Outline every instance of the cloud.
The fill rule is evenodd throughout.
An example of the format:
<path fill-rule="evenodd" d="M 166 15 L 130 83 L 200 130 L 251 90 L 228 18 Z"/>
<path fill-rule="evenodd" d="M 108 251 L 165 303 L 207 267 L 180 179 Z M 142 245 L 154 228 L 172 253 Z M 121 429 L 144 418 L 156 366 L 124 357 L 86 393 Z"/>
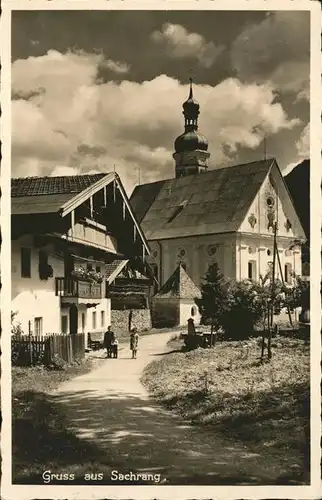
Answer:
<path fill-rule="evenodd" d="M 293 161 L 283 170 L 283 175 L 286 175 L 292 171 L 295 166 L 296 166 L 304 160 L 310 158 L 310 122 L 303 129 L 299 139 L 296 143 L 296 150 L 297 154 Z"/>
<path fill-rule="evenodd" d="M 252 24 L 246 27 L 233 42 L 231 50 L 231 57 L 232 67 L 236 70 L 238 78 L 244 81 L 271 82 L 274 87 L 282 92 L 294 92 L 300 99 L 308 98 L 309 90 L 310 58 L 310 13 L 303 11 L 277 11 L 267 16 L 263 21 L 257 24 Z"/>
<path fill-rule="evenodd" d="M 177 59 L 186 58 L 196 58 L 201 66 L 208 68 L 212 66 L 218 57 L 224 50 L 224 45 L 217 46 L 212 42 L 207 42 L 204 37 L 196 33 L 189 33 L 185 27 L 178 24 L 164 23 L 160 31 L 154 31 L 151 35 L 151 39 L 157 44 L 164 49 L 169 56 Z"/>
<path fill-rule="evenodd" d="M 112 71 L 113 72 L 123 74 L 128 72 L 130 68 L 130 67 L 127 63 L 116 61 L 114 61 L 110 59 L 107 59 L 109 60 L 103 62 L 101 66 L 106 68 Z"/>
<path fill-rule="evenodd" d="M 188 85 L 182 85 L 176 80 L 165 75 L 140 83 L 124 80 L 118 83 L 111 81 L 104 83 L 97 79 L 101 59 L 97 55 L 81 54 L 61 54 L 51 51 L 46 56 L 13 62 L 12 75 L 13 87 L 16 97 L 12 104 L 12 174 L 16 176 L 39 175 L 51 175 L 55 172 L 84 173 L 91 171 L 112 171 L 115 167 L 129 193 L 138 179 L 140 170 L 141 183 L 172 177 L 174 171 L 173 148 L 174 138 L 183 132 L 182 103 L 188 95 Z M 275 94 L 267 84 L 247 84 L 231 77 L 214 87 L 207 85 L 194 86 L 194 93 L 201 105 L 200 130 L 209 140 L 209 148 L 212 155 L 210 165 L 225 165 L 233 160 L 239 147 L 256 149 L 265 135 L 275 134 L 284 129 L 293 129 L 300 122 L 296 119 L 289 119 L 280 103 L 275 102 Z"/>

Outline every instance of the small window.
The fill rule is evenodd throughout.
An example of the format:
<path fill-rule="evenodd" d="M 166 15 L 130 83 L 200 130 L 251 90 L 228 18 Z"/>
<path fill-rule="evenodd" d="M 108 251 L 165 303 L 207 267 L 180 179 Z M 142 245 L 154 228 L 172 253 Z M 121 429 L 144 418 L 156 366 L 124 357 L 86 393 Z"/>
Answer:
<path fill-rule="evenodd" d="M 196 312 L 196 308 L 193 306 L 191 309 L 191 315 L 192 317 L 195 316 Z"/>
<path fill-rule="evenodd" d="M 95 330 L 97 328 L 96 317 L 97 316 L 96 311 L 93 311 L 92 316 L 92 328 Z"/>
<path fill-rule="evenodd" d="M 28 278 L 32 277 L 31 276 L 31 249 L 29 248 L 21 248 L 21 277 Z"/>
<path fill-rule="evenodd" d="M 286 263 L 284 269 L 284 276 L 285 282 L 289 284 L 292 283 L 292 265 L 290 263 Z"/>
<path fill-rule="evenodd" d="M 93 267 L 92 263 L 87 263 L 87 269 L 88 271 L 92 271 L 93 269 Z"/>
<path fill-rule="evenodd" d="M 253 260 L 248 262 L 248 279 L 252 280 L 256 280 L 256 261 Z"/>
<path fill-rule="evenodd" d="M 67 334 L 68 332 L 68 316 L 66 315 L 62 315 L 61 318 L 61 330 L 63 334 Z"/>
<path fill-rule="evenodd" d="M 82 332 L 84 332 L 85 331 L 86 323 L 85 313 L 82 313 L 81 316 L 81 324 Z"/>
<path fill-rule="evenodd" d="M 105 325 L 105 311 L 101 311 L 101 327 L 104 327 Z"/>
<path fill-rule="evenodd" d="M 36 336 L 41 336 L 43 333 L 43 318 L 41 317 L 35 317 L 34 322 L 34 332 Z"/>
<path fill-rule="evenodd" d="M 169 223 L 173 221 L 182 211 L 186 205 L 187 204 L 187 200 L 184 200 L 179 206 L 175 208 L 174 212 L 172 214 L 169 218 L 167 222 Z"/>
<path fill-rule="evenodd" d="M 97 273 L 101 273 L 101 267 L 100 266 L 96 266 L 96 271 Z"/>

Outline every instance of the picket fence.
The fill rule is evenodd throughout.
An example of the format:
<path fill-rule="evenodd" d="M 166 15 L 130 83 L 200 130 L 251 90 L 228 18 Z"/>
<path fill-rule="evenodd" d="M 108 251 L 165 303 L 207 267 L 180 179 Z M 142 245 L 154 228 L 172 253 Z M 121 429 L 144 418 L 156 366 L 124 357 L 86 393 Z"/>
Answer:
<path fill-rule="evenodd" d="M 40 336 L 12 337 L 11 343 L 12 359 L 12 364 L 20 366 L 30 366 L 40 364 L 47 365 L 58 364 L 62 361 L 69 364 L 84 358 L 85 354 L 85 338 L 84 334 L 67 335 L 59 334 L 50 334 L 45 336 Z"/>

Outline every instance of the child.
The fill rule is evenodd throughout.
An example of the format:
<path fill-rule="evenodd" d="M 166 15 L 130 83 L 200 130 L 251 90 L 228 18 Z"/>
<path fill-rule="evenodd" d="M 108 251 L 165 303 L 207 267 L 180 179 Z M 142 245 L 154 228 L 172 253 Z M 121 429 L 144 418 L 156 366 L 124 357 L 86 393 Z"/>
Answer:
<path fill-rule="evenodd" d="M 130 338 L 130 348 L 132 351 L 132 359 L 136 359 L 137 354 L 138 342 L 139 337 L 137 333 L 136 329 L 133 329 Z"/>
<path fill-rule="evenodd" d="M 112 349 L 112 354 L 113 358 L 118 358 L 118 340 L 115 335 L 115 337 L 112 341 L 111 347 Z"/>

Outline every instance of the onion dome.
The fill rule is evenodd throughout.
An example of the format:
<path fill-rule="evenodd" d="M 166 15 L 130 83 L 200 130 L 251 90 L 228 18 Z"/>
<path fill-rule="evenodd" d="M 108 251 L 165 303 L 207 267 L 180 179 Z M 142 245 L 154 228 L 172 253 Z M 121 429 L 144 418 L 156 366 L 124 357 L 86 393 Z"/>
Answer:
<path fill-rule="evenodd" d="M 195 130 L 191 130 L 182 134 L 176 138 L 175 143 L 175 152 L 179 152 L 200 150 L 207 151 L 208 149 L 208 141 L 205 136 Z"/>
<path fill-rule="evenodd" d="M 208 151 L 208 142 L 205 136 L 204 136 L 198 132 L 198 118 L 200 107 L 198 102 L 194 99 L 193 94 L 192 84 L 192 80 L 190 77 L 190 90 L 188 98 L 183 105 L 183 112 L 185 120 L 185 132 L 176 138 L 174 146 L 175 146 L 175 152 L 180 153 L 186 151 L 193 151 L 197 150 Z"/>

